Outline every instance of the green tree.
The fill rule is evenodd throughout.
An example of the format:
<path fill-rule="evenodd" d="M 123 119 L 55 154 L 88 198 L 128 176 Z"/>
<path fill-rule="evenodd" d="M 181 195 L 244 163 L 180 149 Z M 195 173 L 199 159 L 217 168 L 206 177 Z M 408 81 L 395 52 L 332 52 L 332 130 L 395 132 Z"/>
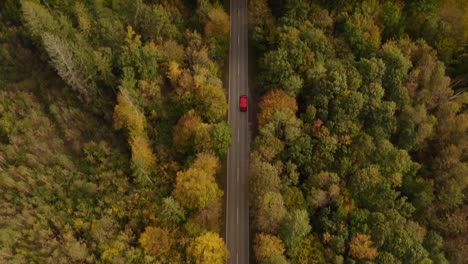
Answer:
<path fill-rule="evenodd" d="M 315 235 L 309 235 L 304 241 L 301 246 L 300 252 L 299 252 L 297 257 L 296 258 L 296 263 L 304 264 L 308 263 L 313 264 L 326 263 L 326 259 L 324 254 L 324 250 L 323 246 Z"/>
<path fill-rule="evenodd" d="M 302 192 L 299 188 L 295 187 L 288 187 L 282 192 L 286 208 L 289 210 L 300 209 L 306 208 L 306 201 Z"/>
<path fill-rule="evenodd" d="M 353 51 L 356 55 L 360 57 L 364 56 L 364 57 L 368 56 L 374 52 L 379 48 L 381 39 L 380 35 L 381 31 L 379 27 L 375 24 L 372 18 L 367 15 L 360 13 L 356 12 L 344 23 L 344 36 L 350 45 Z"/>
<path fill-rule="evenodd" d="M 357 171 L 350 180 L 350 187 L 354 194 L 358 194 L 368 189 L 369 188 L 373 188 L 384 181 L 384 179 L 381 175 L 380 171 L 380 167 L 377 165 L 370 165 L 369 167 L 363 168 Z"/>
<path fill-rule="evenodd" d="M 312 54 L 310 49 L 306 42 L 301 39 L 300 35 L 301 31 L 295 27 L 285 26 L 278 27 L 278 34 L 277 45 L 288 52 L 288 59 L 293 69 L 297 70 L 297 73 L 302 73 L 306 69 L 311 66 L 311 64 L 314 60 L 313 54 Z M 290 95 L 294 96 L 301 90 L 292 90 L 292 94 L 291 92 Z M 292 75 L 289 79 L 293 76 L 300 78 L 300 75 Z M 286 20 L 290 20 L 289 18 Z"/>
<path fill-rule="evenodd" d="M 185 214 L 184 210 L 176 200 L 170 196 L 171 197 L 164 198 L 160 210 L 158 214 L 160 221 L 165 225 L 171 227 L 175 227 L 177 226 L 185 220 Z"/>
<path fill-rule="evenodd" d="M 279 230 L 279 234 L 280 238 L 284 241 L 286 248 L 287 255 L 292 258 L 296 258 L 300 251 L 300 247 L 303 242 L 305 238 L 310 232 L 312 228 L 309 223 L 309 216 L 305 210 L 300 210 L 296 209 L 288 213 L 284 219 L 282 224 Z"/>
<path fill-rule="evenodd" d="M 136 78 L 142 80 L 151 80 L 157 78 L 159 65 L 158 63 L 162 56 L 156 46 L 153 42 L 149 42 L 143 45 L 143 43 L 141 40 L 141 35 L 137 34 L 131 26 L 128 26 L 124 45 L 121 47 L 122 51 L 121 55 L 119 58 L 119 64 L 122 69 L 129 68 L 133 69 L 135 73 Z"/>
<path fill-rule="evenodd" d="M 288 149 L 287 152 L 290 158 L 295 161 L 299 168 L 301 174 L 306 175 L 310 174 L 314 172 L 313 163 L 312 165 L 313 144 L 312 140 L 309 135 L 305 134 L 295 140 Z"/>
<path fill-rule="evenodd" d="M 285 14 L 282 18 L 289 18 L 289 19 L 294 21 L 293 24 L 299 24 L 306 20 L 308 16 L 311 9 L 311 5 L 310 5 L 309 1 L 303 0 L 294 0 L 290 1 L 285 1 Z"/>
<path fill-rule="evenodd" d="M 278 170 L 272 165 L 270 163 L 261 161 L 259 156 L 255 154 L 251 154 L 250 159 L 249 166 L 250 178 L 249 190 L 254 204 L 259 204 L 263 196 L 268 192 L 278 192 L 280 187 L 281 182 L 278 174 Z"/>
<path fill-rule="evenodd" d="M 58 33 L 60 31 L 60 27 L 51 14 L 47 10 L 45 7 L 40 4 L 34 2 L 28 1 L 21 1 L 22 14 L 31 33 L 35 38 L 39 38 L 43 33 L 48 32 L 54 34 Z"/>
<path fill-rule="evenodd" d="M 409 104 L 409 99 L 408 90 L 404 86 L 404 82 L 408 73 L 408 71 L 412 65 L 410 60 L 406 59 L 399 48 L 392 42 L 389 42 L 384 45 L 379 53 L 380 58 L 383 60 L 386 66 L 385 73 L 383 77 L 383 82 L 382 84 L 385 89 L 386 93 L 386 98 L 396 103 L 397 109 L 402 109 L 403 106 Z"/>
<path fill-rule="evenodd" d="M 402 183 L 402 176 L 408 174 L 413 176 L 420 167 L 418 164 L 413 162 L 407 151 L 399 149 L 392 145 L 390 141 L 384 140 L 380 140 L 375 143 L 377 147 L 371 160 L 380 165 L 380 170 L 383 176 L 394 186 L 400 187 Z"/>
<path fill-rule="evenodd" d="M 298 184 L 299 182 L 299 177 L 300 175 L 298 171 L 297 172 L 298 167 L 296 164 L 289 160 L 284 165 L 284 169 L 282 177 L 282 184 L 285 186 L 294 186 Z"/>
<path fill-rule="evenodd" d="M 307 45 L 314 54 L 314 61 L 322 61 L 326 58 L 332 56 L 334 52 L 333 47 L 322 30 L 318 29 L 314 27 L 310 26 L 310 24 L 305 23 L 300 29 L 301 31 L 299 35 Z M 310 71 L 312 67 L 307 70 Z"/>
<path fill-rule="evenodd" d="M 219 122 L 221 123 L 214 124 L 211 128 L 210 134 L 213 139 L 215 152 L 219 156 L 217 157 L 223 158 L 226 154 L 231 144 L 232 136 L 231 127 L 225 122 Z"/>
<path fill-rule="evenodd" d="M 402 262 L 398 260 L 395 256 L 388 252 L 382 251 L 379 254 L 378 259 L 377 257 L 376 263 L 381 264 L 387 263 L 392 264 L 401 264 Z"/>
<path fill-rule="evenodd" d="M 417 241 L 415 234 L 406 230 L 401 226 L 396 226 L 392 228 L 392 229 L 390 234 L 386 240 L 382 248 L 384 250 L 391 253 L 395 256 L 399 257 L 404 264 L 406 262 L 411 263 L 415 263 L 420 262 L 426 260 L 428 256 L 428 252 L 422 247 L 421 243 Z"/>
<path fill-rule="evenodd" d="M 264 264 L 285 264 L 289 263 L 285 256 L 274 256 L 267 258 L 264 262 Z"/>
<path fill-rule="evenodd" d="M 357 63 L 357 68 L 361 74 L 363 83 L 365 85 L 369 85 L 373 83 L 381 84 L 381 82 L 385 72 L 386 66 L 383 60 L 375 57 L 369 59 L 363 58 Z M 381 95 L 373 94 L 369 93 L 369 96 L 373 97 L 368 99 L 374 99 L 378 100 L 382 98 L 384 94 L 382 90 Z M 369 89 L 369 92 L 372 92 L 372 90 Z M 362 92 L 366 95 L 367 93 Z M 361 89 L 363 88 L 365 87 L 361 87 Z"/>
<path fill-rule="evenodd" d="M 443 238 L 436 232 L 432 230 L 430 230 L 425 236 L 424 238 L 423 245 L 425 249 L 429 252 L 429 255 L 431 259 L 434 263 L 449 263 L 447 259 L 445 257 L 443 251 L 442 253 L 443 242 Z"/>
<path fill-rule="evenodd" d="M 279 88 L 283 87 L 283 83 L 289 79 L 294 73 L 294 70 L 288 59 L 288 54 L 286 50 L 281 48 L 279 49 L 270 51 L 265 54 L 261 66 L 261 72 L 258 78 L 258 85 L 261 91 L 268 91 L 272 89 Z"/>
<path fill-rule="evenodd" d="M 127 32 L 125 29 L 124 22 L 113 12 L 105 7 L 101 4 L 96 2 L 96 4 L 94 7 L 99 16 L 95 18 L 95 23 L 93 28 L 92 26 L 92 31 L 95 38 L 95 42 L 103 46 L 109 47 L 113 50 L 118 50 L 124 43 L 125 37 Z"/>
<path fill-rule="evenodd" d="M 85 5 L 79 2 L 77 2 L 73 7 L 73 11 L 74 11 L 79 28 L 82 34 L 86 37 L 90 36 L 91 30 L 91 19 L 92 19 L 90 14 L 89 11 Z"/>
<path fill-rule="evenodd" d="M 364 130 L 370 135 L 375 138 L 383 138 L 387 139 L 391 137 L 396 131 L 397 120 L 395 116 L 396 106 L 395 102 L 383 101 L 379 101 L 374 103 L 376 104 L 371 103 L 365 111 L 364 126 Z"/>
<path fill-rule="evenodd" d="M 139 9 L 136 18 L 136 27 L 141 34 L 145 40 L 153 39 L 168 38 L 175 38 L 180 34 L 171 15 L 168 11 L 168 9 L 161 5 L 150 5 L 143 4 Z"/>
<path fill-rule="evenodd" d="M 275 24 L 274 26 L 275 19 L 272 14 L 267 0 L 253 0 L 248 2 L 248 11 L 249 31 L 252 36 L 254 45 L 258 48 L 263 51 L 266 47 L 268 40 L 272 38 L 274 34 L 272 34 L 275 29 Z"/>
<path fill-rule="evenodd" d="M 303 125 L 301 120 L 296 117 L 291 111 L 275 111 L 270 117 L 268 123 L 264 127 L 266 134 L 271 134 L 282 141 L 286 144 L 289 144 L 294 141 L 299 137 L 300 137 L 302 133 L 302 129 Z"/>
<path fill-rule="evenodd" d="M 284 142 L 283 142 L 272 134 L 267 128 L 261 126 L 259 133 L 260 135 L 255 138 L 253 144 L 253 148 L 263 160 L 270 162 L 280 153 L 282 152 L 285 146 Z"/>
<path fill-rule="evenodd" d="M 398 39 L 403 34 L 404 30 L 404 25 L 402 22 L 403 16 L 402 12 L 402 8 L 397 4 L 392 2 L 384 2 L 383 9 L 380 15 L 380 17 L 384 25 L 384 29 L 382 34 L 383 40 L 387 40 L 393 38 Z"/>

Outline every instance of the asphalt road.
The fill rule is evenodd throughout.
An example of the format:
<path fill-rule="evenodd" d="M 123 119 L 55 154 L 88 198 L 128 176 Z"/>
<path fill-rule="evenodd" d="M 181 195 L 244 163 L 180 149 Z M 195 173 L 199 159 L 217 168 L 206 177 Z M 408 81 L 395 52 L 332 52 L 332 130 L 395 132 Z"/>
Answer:
<path fill-rule="evenodd" d="M 248 112 L 240 112 L 239 107 L 239 95 L 244 94 L 249 95 L 248 80 L 248 36 L 247 13 L 247 0 L 230 0 L 231 29 L 229 61 L 229 105 L 228 120 L 232 130 L 232 143 L 228 152 L 227 161 L 226 202 L 226 232 L 225 237 L 230 256 L 226 263 L 238 263 L 245 264 L 249 263 L 249 229 L 248 184 L 248 157 L 250 142 L 250 133 L 248 116 Z M 249 99 L 249 106 L 252 104 Z"/>

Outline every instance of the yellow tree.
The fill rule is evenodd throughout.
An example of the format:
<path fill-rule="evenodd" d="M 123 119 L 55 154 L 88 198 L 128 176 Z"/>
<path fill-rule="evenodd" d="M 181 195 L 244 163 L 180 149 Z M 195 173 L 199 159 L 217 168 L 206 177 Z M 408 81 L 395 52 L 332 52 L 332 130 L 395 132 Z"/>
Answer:
<path fill-rule="evenodd" d="M 117 97 L 117 103 L 114 109 L 114 113 L 113 117 L 114 121 L 114 129 L 128 129 L 129 133 L 131 137 L 138 135 L 144 132 L 145 126 L 145 118 L 143 114 L 138 110 L 124 90 L 121 90 Z"/>
<path fill-rule="evenodd" d="M 177 173 L 176 184 L 174 190 L 174 197 L 184 206 L 191 209 L 195 208 L 202 209 L 216 202 L 221 197 L 223 193 L 219 188 L 215 180 L 215 176 L 220 167 L 220 162 L 218 158 L 212 154 L 206 153 L 200 153 L 190 168 L 186 171 Z"/>
<path fill-rule="evenodd" d="M 194 239 L 187 249 L 187 253 L 190 258 L 197 264 L 203 264 L 207 263 L 214 264 L 220 264 L 224 263 L 229 255 L 229 253 L 225 245 L 223 239 L 216 233 L 212 232 L 208 232 Z"/>
<path fill-rule="evenodd" d="M 256 234 L 254 244 L 254 250 L 257 261 L 262 262 L 272 257 L 277 256 L 282 256 L 285 251 L 284 243 L 277 237 L 273 235 L 262 233 L 258 233 L 260 234 Z"/>
<path fill-rule="evenodd" d="M 248 14 L 249 24 L 252 27 L 259 26 L 265 28 L 269 34 L 274 30 L 275 19 L 270 10 L 267 0 L 249 0 Z"/>
<path fill-rule="evenodd" d="M 145 232 L 142 233 L 139 239 L 140 243 L 145 250 L 145 251 L 154 256 L 159 256 L 169 251 L 173 243 L 173 240 L 169 231 L 165 228 L 153 227 L 145 227 Z"/>
<path fill-rule="evenodd" d="M 213 143 L 209 134 L 210 125 L 202 122 L 201 118 L 196 114 L 194 110 L 191 110 L 182 116 L 174 127 L 173 132 L 173 144 L 175 148 L 178 152 L 184 153 L 192 151 L 199 152 L 208 151 L 212 149 Z"/>
<path fill-rule="evenodd" d="M 139 135 L 131 139 L 130 143 L 132 156 L 132 168 L 136 177 L 138 177 L 140 182 L 144 182 L 146 180 L 152 183 L 152 181 L 148 176 L 153 168 L 156 162 L 156 157 L 153 153 L 149 145 L 148 139 L 144 135 Z M 146 179 L 141 179 L 144 177 Z"/>
<path fill-rule="evenodd" d="M 122 50 L 123 49 L 127 51 L 133 51 L 137 49 L 142 45 L 141 36 L 136 33 L 131 26 L 127 26 L 127 34 L 125 38 L 125 46 L 122 46 Z"/>
<path fill-rule="evenodd" d="M 282 195 L 278 192 L 267 192 L 261 197 L 257 207 L 256 218 L 256 226 L 260 231 L 273 233 L 276 232 L 279 226 L 287 212 L 283 199 Z"/>
<path fill-rule="evenodd" d="M 79 2 L 75 2 L 73 9 L 74 12 L 80 29 L 82 34 L 85 36 L 89 36 L 89 34 L 92 29 L 92 19 L 86 7 L 83 3 Z"/>
<path fill-rule="evenodd" d="M 358 233 L 351 239 L 349 247 L 349 255 L 352 257 L 357 259 L 361 259 L 374 260 L 378 255 L 377 249 L 374 246 L 370 236 L 365 234 L 362 234 Z"/>
<path fill-rule="evenodd" d="M 220 162 L 218 158 L 214 155 L 209 153 L 199 153 L 197 156 L 196 160 L 194 162 L 191 167 L 201 169 L 211 175 L 214 175 L 219 171 L 220 167 Z"/>
<path fill-rule="evenodd" d="M 298 108 L 296 100 L 292 97 L 282 90 L 276 89 L 277 90 L 272 90 L 266 94 L 262 97 L 259 103 L 259 112 L 257 116 L 258 120 L 260 124 L 265 124 L 268 120 L 271 115 L 277 111 L 289 111 L 293 114 L 297 113 Z"/>
<path fill-rule="evenodd" d="M 182 68 L 181 70 L 178 63 L 174 61 L 170 61 L 168 64 L 168 69 L 166 75 L 173 85 L 176 85 L 178 80 L 181 75 L 183 71 Z"/>
<path fill-rule="evenodd" d="M 134 174 L 138 179 L 139 182 L 153 181 L 148 177 L 156 162 L 156 157 L 152 151 L 149 144 L 145 129 L 146 120 L 144 114 L 140 112 L 126 93 L 125 90 L 121 89 L 117 98 L 117 104 L 114 109 L 114 127 L 117 129 L 127 129 L 129 133 L 129 143 L 131 148 L 132 158 L 132 167 Z"/>
<path fill-rule="evenodd" d="M 227 109 L 227 102 L 226 97 L 222 89 L 213 85 L 208 83 L 204 83 L 198 87 L 195 91 L 196 101 L 196 108 L 197 112 L 201 114 L 207 121 L 211 122 L 215 122 L 220 121 L 225 117 Z"/>
<path fill-rule="evenodd" d="M 210 133 L 210 129 L 212 125 L 205 123 L 201 123 L 194 132 L 193 139 L 193 145 L 195 153 L 208 152 L 210 152 L 214 150 L 214 143 L 212 137 Z"/>
<path fill-rule="evenodd" d="M 230 19 L 222 7 L 214 7 L 209 9 L 207 15 L 208 20 L 205 26 L 205 35 L 209 38 L 222 39 L 227 38 L 230 30 Z"/>
<path fill-rule="evenodd" d="M 195 130 L 202 124 L 201 118 L 196 114 L 194 110 L 191 110 L 182 116 L 174 127 L 173 132 L 173 143 L 175 147 L 178 151 L 183 152 L 190 144 L 193 139 Z"/>

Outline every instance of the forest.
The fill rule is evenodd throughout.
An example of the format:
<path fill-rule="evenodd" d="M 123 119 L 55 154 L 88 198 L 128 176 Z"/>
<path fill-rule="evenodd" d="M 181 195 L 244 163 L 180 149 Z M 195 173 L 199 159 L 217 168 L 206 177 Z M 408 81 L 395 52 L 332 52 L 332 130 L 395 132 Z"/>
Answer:
<path fill-rule="evenodd" d="M 221 178 L 225 175 L 225 158 L 233 137 L 227 119 L 226 78 L 230 28 L 229 0 L 1 0 L 0 5 L 0 263 L 187 263 L 206 264 L 224 263 L 230 256 L 223 237 L 224 195 Z M 249 183 L 252 262 L 264 264 L 298 263 L 375 264 L 436 264 L 468 262 L 468 40 L 468 4 L 463 0 L 248 0 L 252 90 L 255 94 L 256 123 L 249 161 Z"/>
<path fill-rule="evenodd" d="M 223 160 L 231 141 L 231 130 L 226 121 L 227 101 L 222 80 L 229 43 L 229 16 L 224 4 L 216 0 L 187 1 L 183 0 L 134 1 L 122 0 L 2 0 L 0 4 L 0 263 L 223 263 L 229 254 L 221 236 L 223 192 L 218 182 Z"/>
<path fill-rule="evenodd" d="M 363 263 L 391 264 L 468 263 L 468 165 L 468 96 L 466 92 L 468 81 L 468 3 L 462 0 L 348 0 L 249 0 L 249 33 L 255 72 L 255 90 L 259 97 L 257 118 L 258 127 L 250 155 L 250 209 L 253 249 L 257 263 Z"/>

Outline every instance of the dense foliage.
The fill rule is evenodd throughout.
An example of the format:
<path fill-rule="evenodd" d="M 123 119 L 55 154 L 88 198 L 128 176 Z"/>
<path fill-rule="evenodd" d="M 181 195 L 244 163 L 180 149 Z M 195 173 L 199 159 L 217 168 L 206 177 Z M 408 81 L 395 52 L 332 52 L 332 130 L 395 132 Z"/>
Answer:
<path fill-rule="evenodd" d="M 254 140 L 250 157 L 250 191 L 255 255 L 259 263 L 406 263 L 466 263 L 468 239 L 467 213 L 468 169 L 468 122 L 466 85 L 467 81 L 468 6 L 465 1 L 451 0 L 440 1 L 426 0 L 403 1 L 365 0 L 346 1 L 336 0 L 286 0 L 282 1 L 250 0 L 249 5 L 250 35 L 256 59 L 256 89 L 260 96 L 258 118 L 258 133 Z"/>
<path fill-rule="evenodd" d="M 158 1 L 98 0 L 69 1 L 53 0 L 3 0 L 0 7 L 0 263 L 207 263 L 223 263 L 229 254 L 220 235 L 223 193 L 217 182 L 222 160 L 230 144 L 231 132 L 226 120 L 227 103 L 220 72 L 228 47 L 229 17 L 218 1 L 201 1 L 163 0 Z"/>

